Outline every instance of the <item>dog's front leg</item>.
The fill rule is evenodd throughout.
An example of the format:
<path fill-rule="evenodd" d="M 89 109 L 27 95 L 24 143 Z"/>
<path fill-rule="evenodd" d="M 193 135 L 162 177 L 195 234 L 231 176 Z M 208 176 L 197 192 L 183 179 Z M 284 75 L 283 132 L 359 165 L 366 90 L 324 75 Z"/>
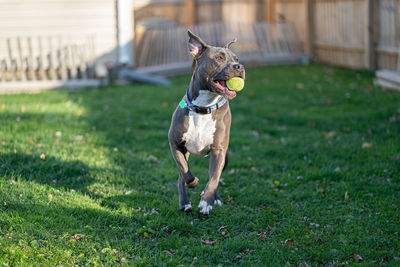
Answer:
<path fill-rule="evenodd" d="M 180 209 L 186 212 L 191 211 L 192 209 L 191 205 L 188 199 L 186 189 L 186 183 L 189 188 L 194 188 L 198 183 L 198 178 L 194 177 L 191 173 L 188 166 L 187 161 L 189 157 L 189 152 L 185 151 L 186 149 L 183 147 L 178 146 L 174 144 L 170 144 L 171 152 L 176 163 L 178 168 L 179 174 L 179 178 L 177 184 L 179 195 L 179 205 Z"/>
<path fill-rule="evenodd" d="M 214 203 L 219 204 L 217 205 L 222 205 L 222 202 L 217 194 L 217 190 L 221 173 L 224 167 L 225 162 L 226 150 L 220 149 L 212 150 L 211 155 L 210 161 L 209 172 L 210 179 L 207 185 L 201 195 L 202 195 L 199 205 L 200 212 L 203 214 L 209 214 L 212 209 Z"/>

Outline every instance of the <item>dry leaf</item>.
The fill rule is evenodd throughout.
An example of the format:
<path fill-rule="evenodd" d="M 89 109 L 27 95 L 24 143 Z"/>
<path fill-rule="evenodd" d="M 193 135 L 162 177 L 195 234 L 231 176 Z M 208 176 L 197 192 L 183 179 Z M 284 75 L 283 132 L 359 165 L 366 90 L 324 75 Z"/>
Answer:
<path fill-rule="evenodd" d="M 336 136 L 336 132 L 334 131 L 330 131 L 332 132 L 329 132 L 325 134 L 325 138 L 328 139 L 333 137 Z"/>
<path fill-rule="evenodd" d="M 349 198 L 348 192 L 346 190 L 345 195 L 345 197 L 344 198 L 346 202 Z"/>
<path fill-rule="evenodd" d="M 265 238 L 265 232 L 261 232 L 260 235 L 261 240 L 264 240 Z"/>
<path fill-rule="evenodd" d="M 373 146 L 373 143 L 364 142 L 362 145 L 362 148 L 368 148 Z"/>
<path fill-rule="evenodd" d="M 285 244 L 292 247 L 294 246 L 294 243 L 292 239 L 287 239 L 286 241 L 285 239 Z"/>
<path fill-rule="evenodd" d="M 216 241 L 205 240 L 201 240 L 202 243 L 208 245 L 212 245 L 216 243 Z"/>
<path fill-rule="evenodd" d="M 70 238 L 71 241 L 77 241 L 83 238 L 84 237 L 86 236 L 83 234 L 74 234 L 76 235 L 72 235 Z"/>
<path fill-rule="evenodd" d="M 363 259 L 360 255 L 356 254 L 353 252 L 352 252 L 350 256 L 350 258 L 352 258 L 359 261 L 363 261 Z"/>
<path fill-rule="evenodd" d="M 242 253 L 239 253 L 236 257 L 236 259 L 241 259 L 243 257 Z"/>
<path fill-rule="evenodd" d="M 173 252 L 169 250 L 165 250 L 162 252 L 168 255 L 173 256 Z"/>
<path fill-rule="evenodd" d="M 229 175 L 230 173 L 230 175 L 235 173 L 236 171 L 236 169 L 231 169 L 228 173 Z"/>
<path fill-rule="evenodd" d="M 160 161 L 158 158 L 152 155 L 151 154 L 148 158 L 151 162 L 155 163 L 159 163 Z"/>
<path fill-rule="evenodd" d="M 46 158 L 45 154 L 42 153 L 40 156 L 40 159 L 45 160 L 45 156 Z"/>

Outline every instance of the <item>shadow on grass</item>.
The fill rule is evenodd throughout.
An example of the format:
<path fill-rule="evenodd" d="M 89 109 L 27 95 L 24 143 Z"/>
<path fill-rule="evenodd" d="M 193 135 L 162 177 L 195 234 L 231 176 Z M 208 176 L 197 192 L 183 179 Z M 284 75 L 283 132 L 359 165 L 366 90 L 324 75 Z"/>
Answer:
<path fill-rule="evenodd" d="M 93 182 L 93 178 L 89 174 L 89 167 L 80 161 L 62 161 L 56 158 L 49 156 L 42 158 L 40 154 L 7 153 L 9 154 L 0 154 L 0 176 L 9 177 L 13 179 L 23 179 L 29 181 L 34 181 L 38 183 L 68 189 L 72 189 L 86 193 L 88 193 L 87 187 Z"/>

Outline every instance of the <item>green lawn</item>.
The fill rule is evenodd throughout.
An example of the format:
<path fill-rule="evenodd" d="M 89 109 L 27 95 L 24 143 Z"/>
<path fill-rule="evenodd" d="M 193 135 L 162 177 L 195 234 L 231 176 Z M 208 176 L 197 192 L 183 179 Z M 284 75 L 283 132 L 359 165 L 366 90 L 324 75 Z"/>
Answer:
<path fill-rule="evenodd" d="M 247 265 L 292 266 L 357 264 L 357 254 L 364 260 L 359 265 L 381 264 L 400 266 L 400 93 L 372 87 L 373 73 L 340 69 L 321 65 L 248 68 L 245 88 L 230 104 L 233 115 L 230 146 L 230 162 L 218 190 L 226 205 L 214 208 L 209 216 L 200 216 L 197 206 L 201 192 L 207 182 L 208 158 L 190 158 L 192 173 L 201 179 L 199 186 L 188 193 L 195 210 L 187 215 L 178 210 L 177 170 L 169 151 L 167 136 L 171 115 L 184 93 L 190 76 L 175 77 L 171 87 L 143 85 L 76 92 L 56 91 L 37 94 L 0 95 L 0 263 L 6 266 L 29 265 L 117 264 L 174 266 L 179 265 Z"/>

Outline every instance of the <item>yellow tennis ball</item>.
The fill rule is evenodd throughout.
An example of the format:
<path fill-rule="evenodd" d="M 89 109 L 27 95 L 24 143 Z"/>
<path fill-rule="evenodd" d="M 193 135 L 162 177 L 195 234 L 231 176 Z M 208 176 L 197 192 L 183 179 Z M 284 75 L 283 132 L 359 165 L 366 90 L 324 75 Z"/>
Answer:
<path fill-rule="evenodd" d="M 241 91 L 243 89 L 244 85 L 244 80 L 242 78 L 238 77 L 234 77 L 226 81 L 226 83 L 227 87 L 231 90 L 237 91 Z"/>

